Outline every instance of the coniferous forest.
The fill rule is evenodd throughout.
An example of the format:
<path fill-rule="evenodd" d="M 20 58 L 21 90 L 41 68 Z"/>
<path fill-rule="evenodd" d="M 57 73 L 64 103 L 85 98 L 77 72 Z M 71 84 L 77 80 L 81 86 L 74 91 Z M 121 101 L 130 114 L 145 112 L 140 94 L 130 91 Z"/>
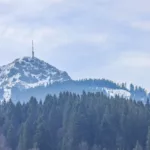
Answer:
<path fill-rule="evenodd" d="M 19 102 L 15 104 L 11 101 L 7 102 L 4 101 L 0 106 L 0 150 L 150 150 L 150 104 L 148 99 L 146 105 L 141 102 L 136 102 L 132 100 L 128 100 L 121 98 L 117 96 L 114 98 L 107 98 L 104 94 L 100 93 L 87 93 L 83 92 L 82 95 L 77 95 L 69 92 L 59 93 L 59 96 L 53 95 L 55 96 L 48 95 L 44 101 L 38 101 L 32 97 L 29 102 L 22 104 Z"/>

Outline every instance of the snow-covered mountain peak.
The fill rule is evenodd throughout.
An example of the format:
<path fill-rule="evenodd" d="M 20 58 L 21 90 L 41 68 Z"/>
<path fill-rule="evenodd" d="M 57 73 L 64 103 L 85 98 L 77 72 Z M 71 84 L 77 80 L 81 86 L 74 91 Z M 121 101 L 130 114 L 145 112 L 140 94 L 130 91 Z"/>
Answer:
<path fill-rule="evenodd" d="M 13 99 L 11 100 L 26 102 L 31 96 L 35 96 L 39 99 L 44 99 L 47 94 L 59 94 L 60 92 L 67 91 L 80 94 L 82 91 L 91 92 L 102 92 L 106 95 L 110 97 L 120 96 L 121 97 L 128 99 L 139 100 L 143 100 L 141 101 L 146 102 L 147 98 L 150 98 L 150 93 L 147 93 L 143 88 L 135 86 L 131 84 L 129 88 L 127 88 L 125 84 L 118 84 L 109 80 L 103 79 L 93 79 L 81 80 L 77 81 L 75 80 L 71 80 L 70 76 L 65 72 L 61 71 L 47 63 L 37 58 L 28 57 L 24 57 L 15 60 L 7 65 L 3 66 L 0 67 L 0 101 L 6 99 L 4 100 L 9 101 L 11 97 Z"/>
<path fill-rule="evenodd" d="M 11 63 L 7 65 L 0 67 L 0 87 L 4 89 L 5 93 L 4 91 L 5 99 L 11 98 L 10 97 L 11 93 L 11 89 L 12 87 L 16 87 L 22 89 L 34 88 L 40 86 L 46 86 L 53 83 L 57 82 L 61 82 L 69 80 L 71 80 L 71 79 L 67 73 L 63 71 L 61 71 L 47 63 L 37 58 L 26 57 L 22 57 L 24 58 L 17 59 Z"/>

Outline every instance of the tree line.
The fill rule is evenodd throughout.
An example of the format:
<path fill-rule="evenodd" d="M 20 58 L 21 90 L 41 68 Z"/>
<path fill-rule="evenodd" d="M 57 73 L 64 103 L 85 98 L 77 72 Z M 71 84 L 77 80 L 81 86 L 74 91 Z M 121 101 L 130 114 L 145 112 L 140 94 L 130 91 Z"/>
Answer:
<path fill-rule="evenodd" d="M 108 97 L 101 93 L 88 93 L 84 92 L 80 95 L 68 92 L 64 92 L 59 94 L 59 96 L 53 95 L 47 95 L 44 101 L 38 101 L 36 98 L 32 97 L 29 102 L 25 103 L 13 103 L 11 100 L 8 102 L 3 101 L 0 106 L 0 150 L 150 150 L 150 104 L 148 99 L 146 104 L 132 100 L 127 100 L 123 98 L 117 96 L 113 98 Z"/>

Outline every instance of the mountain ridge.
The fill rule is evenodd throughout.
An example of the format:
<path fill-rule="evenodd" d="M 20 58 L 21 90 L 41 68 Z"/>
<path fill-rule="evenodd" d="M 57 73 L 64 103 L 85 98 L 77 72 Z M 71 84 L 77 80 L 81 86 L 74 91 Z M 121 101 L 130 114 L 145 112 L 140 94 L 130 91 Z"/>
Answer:
<path fill-rule="evenodd" d="M 102 92 L 108 96 L 113 97 L 117 95 L 124 98 L 128 99 L 133 98 L 131 99 L 146 101 L 150 96 L 150 94 L 144 89 L 140 87 L 137 87 L 131 84 L 129 89 L 127 88 L 125 84 L 118 84 L 110 80 L 102 79 L 94 79 L 76 80 L 72 80 L 68 73 L 64 71 L 62 71 L 51 65 L 42 60 L 39 59 L 35 57 L 34 58 L 28 57 L 22 57 L 24 58 L 19 58 L 14 60 L 13 62 L 6 65 L 0 67 L 0 98 L 1 100 L 5 99 L 7 101 L 12 98 L 15 101 L 27 101 L 31 96 L 35 96 L 39 99 L 43 99 L 47 94 L 59 94 L 59 93 L 64 91 L 68 91 L 76 93 L 82 93 L 82 91 L 91 92 Z"/>

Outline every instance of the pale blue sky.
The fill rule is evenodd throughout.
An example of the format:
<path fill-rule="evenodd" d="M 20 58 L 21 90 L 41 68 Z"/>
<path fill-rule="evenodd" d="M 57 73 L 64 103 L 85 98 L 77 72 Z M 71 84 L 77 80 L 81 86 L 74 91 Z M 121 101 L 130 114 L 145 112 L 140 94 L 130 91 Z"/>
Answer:
<path fill-rule="evenodd" d="M 150 91 L 150 86 L 149 82 L 150 74 L 150 0 L 23 0 L 0 0 L 0 65 L 4 65 L 12 61 L 16 58 L 31 55 L 31 42 L 34 38 L 36 51 L 35 54 L 37 57 L 46 61 L 60 69 L 68 72 L 73 79 L 90 78 L 104 78 L 120 82 L 131 82 L 144 87 Z"/>

